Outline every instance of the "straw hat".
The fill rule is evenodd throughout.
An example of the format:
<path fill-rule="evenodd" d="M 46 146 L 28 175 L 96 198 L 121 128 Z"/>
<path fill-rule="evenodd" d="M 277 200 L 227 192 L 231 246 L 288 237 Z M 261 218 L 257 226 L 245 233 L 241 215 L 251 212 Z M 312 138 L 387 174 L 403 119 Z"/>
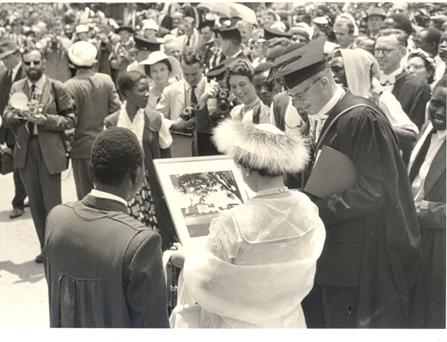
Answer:
<path fill-rule="evenodd" d="M 178 60 L 171 56 L 166 55 L 164 52 L 160 51 L 154 51 L 144 60 L 139 63 L 141 65 L 149 65 L 147 66 L 153 65 L 163 60 L 167 60 L 171 66 L 171 71 L 169 75 L 170 79 L 172 77 L 179 77 L 182 75 L 182 71 L 180 63 Z"/>
<path fill-rule="evenodd" d="M 71 46 L 68 51 L 68 56 L 70 61 L 75 65 L 81 67 L 91 67 L 96 61 L 97 49 L 92 43 L 84 41 L 78 41 Z"/>

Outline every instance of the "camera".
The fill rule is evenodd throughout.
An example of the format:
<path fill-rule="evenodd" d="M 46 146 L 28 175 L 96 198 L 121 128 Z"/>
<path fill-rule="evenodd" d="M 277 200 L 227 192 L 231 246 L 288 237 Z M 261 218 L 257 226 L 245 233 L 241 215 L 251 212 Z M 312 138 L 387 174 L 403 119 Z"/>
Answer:
<path fill-rule="evenodd" d="M 186 121 L 190 120 L 193 117 L 195 117 L 195 114 L 193 106 L 186 106 L 183 111 L 180 115 L 181 118 Z"/>
<path fill-rule="evenodd" d="M 230 116 L 230 111 L 232 107 L 230 102 L 228 98 L 229 98 L 229 94 L 228 90 L 222 87 L 219 87 L 216 98 L 216 109 L 211 115 L 210 113 L 210 117 L 214 124 L 216 124 L 228 117 Z"/>

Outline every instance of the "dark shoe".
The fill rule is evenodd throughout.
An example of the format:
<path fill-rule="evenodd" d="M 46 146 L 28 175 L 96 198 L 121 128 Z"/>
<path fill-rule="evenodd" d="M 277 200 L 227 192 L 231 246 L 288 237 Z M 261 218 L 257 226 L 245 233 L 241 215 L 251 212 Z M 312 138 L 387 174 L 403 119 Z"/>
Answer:
<path fill-rule="evenodd" d="M 22 216 L 24 212 L 24 209 L 17 208 L 13 208 L 13 209 L 10 214 L 9 217 L 11 219 L 12 219 Z"/>
<path fill-rule="evenodd" d="M 24 207 L 26 207 L 24 208 L 29 207 L 29 200 L 27 197 L 26 200 L 24 202 Z"/>
<path fill-rule="evenodd" d="M 43 263 L 43 256 L 44 255 L 40 254 L 35 258 L 35 262 L 38 263 Z"/>

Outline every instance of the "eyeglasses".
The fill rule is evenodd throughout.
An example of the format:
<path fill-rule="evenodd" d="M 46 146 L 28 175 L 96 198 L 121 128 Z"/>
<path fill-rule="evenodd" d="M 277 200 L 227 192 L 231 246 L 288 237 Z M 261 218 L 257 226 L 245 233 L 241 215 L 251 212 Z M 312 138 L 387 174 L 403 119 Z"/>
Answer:
<path fill-rule="evenodd" d="M 35 61 L 26 61 L 22 62 L 27 66 L 30 66 L 32 64 L 37 66 L 41 64 L 41 61 L 39 60 Z"/>
<path fill-rule="evenodd" d="M 321 76 L 314 80 L 304 89 L 301 92 L 294 94 L 291 93 L 291 89 L 286 86 L 286 89 L 289 96 L 291 97 L 295 100 L 300 101 L 300 102 L 304 100 L 304 98 L 307 93 L 313 86 L 315 84 L 323 77 Z"/>
<path fill-rule="evenodd" d="M 374 50 L 375 54 L 382 53 L 385 55 L 387 55 L 393 51 L 398 50 L 398 49 L 381 48 L 375 48 Z"/>

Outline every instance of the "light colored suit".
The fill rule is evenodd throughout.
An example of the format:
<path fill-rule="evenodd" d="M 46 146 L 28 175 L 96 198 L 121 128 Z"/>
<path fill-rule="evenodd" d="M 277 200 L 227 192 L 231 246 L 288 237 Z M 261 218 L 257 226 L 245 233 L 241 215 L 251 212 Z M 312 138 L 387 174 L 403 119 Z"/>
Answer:
<path fill-rule="evenodd" d="M 190 85 L 185 80 L 181 80 L 169 86 L 168 86 L 163 90 L 161 98 L 156 107 L 156 111 L 161 112 L 167 119 L 171 121 L 171 124 L 179 118 L 183 111 L 190 103 L 190 95 L 191 97 Z M 193 155 L 193 150 L 189 147 L 195 142 L 193 137 L 177 134 L 173 134 L 173 143 L 171 149 L 172 157 L 187 157 Z M 206 82 L 206 78 L 202 76 L 202 79 L 199 83 L 196 93 L 196 98 L 200 101 L 200 97 L 206 92 L 210 91 L 212 86 Z"/>

